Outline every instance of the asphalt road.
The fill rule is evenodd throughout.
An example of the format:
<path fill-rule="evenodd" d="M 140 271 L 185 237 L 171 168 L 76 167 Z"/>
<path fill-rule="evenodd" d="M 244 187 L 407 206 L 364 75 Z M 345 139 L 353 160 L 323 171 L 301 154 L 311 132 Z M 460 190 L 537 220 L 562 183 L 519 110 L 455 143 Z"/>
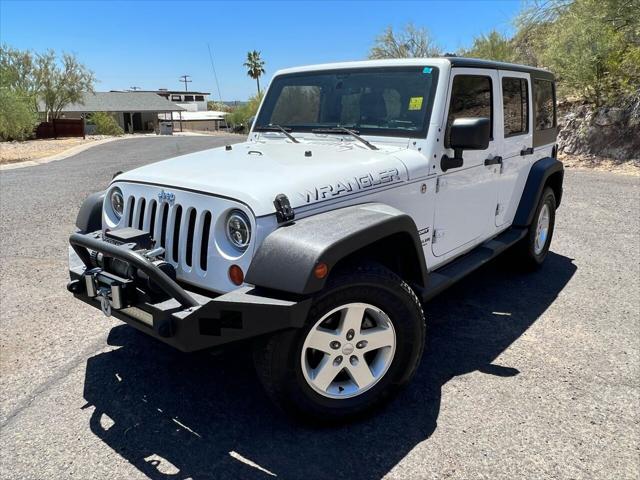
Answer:
<path fill-rule="evenodd" d="M 0 454 L 1 479 L 106 478 L 200 479 L 205 478 L 370 479 L 381 478 L 583 478 L 638 479 L 640 475 L 640 183 L 637 177 L 568 170 L 551 253 L 541 271 L 523 275 L 502 260 L 486 266 L 427 305 L 430 333 L 427 350 L 414 382 L 390 406 L 371 419 L 339 428 L 311 429 L 292 424 L 273 410 L 258 384 L 248 352 L 236 350 L 219 356 L 181 354 L 78 302 L 66 292 L 67 239 L 83 197 L 107 184 L 113 173 L 181 153 L 207 148 L 230 140 L 217 137 L 186 137 L 131 140 L 98 146 L 67 160 L 0 173 Z"/>

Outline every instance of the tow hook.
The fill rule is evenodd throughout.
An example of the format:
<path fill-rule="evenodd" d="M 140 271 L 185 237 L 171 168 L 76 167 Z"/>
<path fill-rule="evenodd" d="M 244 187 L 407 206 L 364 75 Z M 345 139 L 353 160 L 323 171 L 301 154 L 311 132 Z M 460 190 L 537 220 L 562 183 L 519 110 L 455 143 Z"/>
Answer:
<path fill-rule="evenodd" d="M 103 314 L 107 317 L 111 317 L 111 304 L 110 300 L 108 296 L 108 289 L 100 289 L 97 293 L 100 303 Z"/>

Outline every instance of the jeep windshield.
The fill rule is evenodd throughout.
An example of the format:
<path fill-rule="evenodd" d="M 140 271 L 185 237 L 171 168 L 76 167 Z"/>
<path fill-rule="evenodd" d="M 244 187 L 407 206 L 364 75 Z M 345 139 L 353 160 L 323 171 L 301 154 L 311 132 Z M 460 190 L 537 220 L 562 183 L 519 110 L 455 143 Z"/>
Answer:
<path fill-rule="evenodd" d="M 306 72 L 281 75 L 274 78 L 255 123 L 254 131 L 274 131 L 273 125 L 285 128 L 287 132 L 312 132 L 316 130 L 325 134 L 332 134 L 327 129 L 336 128 L 335 133 L 341 134 L 338 127 L 350 129 L 362 135 L 372 135 L 406 137 L 425 136 L 427 129 L 437 82 L 437 68 L 428 66 L 379 67 Z"/>

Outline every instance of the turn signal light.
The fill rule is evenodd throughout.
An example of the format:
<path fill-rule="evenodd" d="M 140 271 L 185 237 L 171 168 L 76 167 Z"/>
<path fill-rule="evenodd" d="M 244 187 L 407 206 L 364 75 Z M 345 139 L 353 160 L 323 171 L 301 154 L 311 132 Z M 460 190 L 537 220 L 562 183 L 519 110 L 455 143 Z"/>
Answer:
<path fill-rule="evenodd" d="M 241 268 L 237 265 L 234 264 L 229 267 L 228 274 L 230 279 L 234 284 L 239 286 L 240 285 L 244 282 L 244 273 Z"/>
<path fill-rule="evenodd" d="M 326 263 L 320 262 L 314 268 L 314 273 L 315 277 L 319 279 L 323 279 L 327 276 L 329 269 Z"/>

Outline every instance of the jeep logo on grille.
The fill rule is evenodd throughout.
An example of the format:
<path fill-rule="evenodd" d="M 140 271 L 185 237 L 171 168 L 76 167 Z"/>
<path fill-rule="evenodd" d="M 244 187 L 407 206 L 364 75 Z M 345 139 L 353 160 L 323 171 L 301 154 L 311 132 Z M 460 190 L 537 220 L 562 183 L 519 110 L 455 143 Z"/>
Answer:
<path fill-rule="evenodd" d="M 171 205 L 174 203 L 175 199 L 175 195 L 174 193 L 166 192 L 162 189 L 161 191 L 158 195 L 159 202 L 161 203 L 165 201 Z"/>

